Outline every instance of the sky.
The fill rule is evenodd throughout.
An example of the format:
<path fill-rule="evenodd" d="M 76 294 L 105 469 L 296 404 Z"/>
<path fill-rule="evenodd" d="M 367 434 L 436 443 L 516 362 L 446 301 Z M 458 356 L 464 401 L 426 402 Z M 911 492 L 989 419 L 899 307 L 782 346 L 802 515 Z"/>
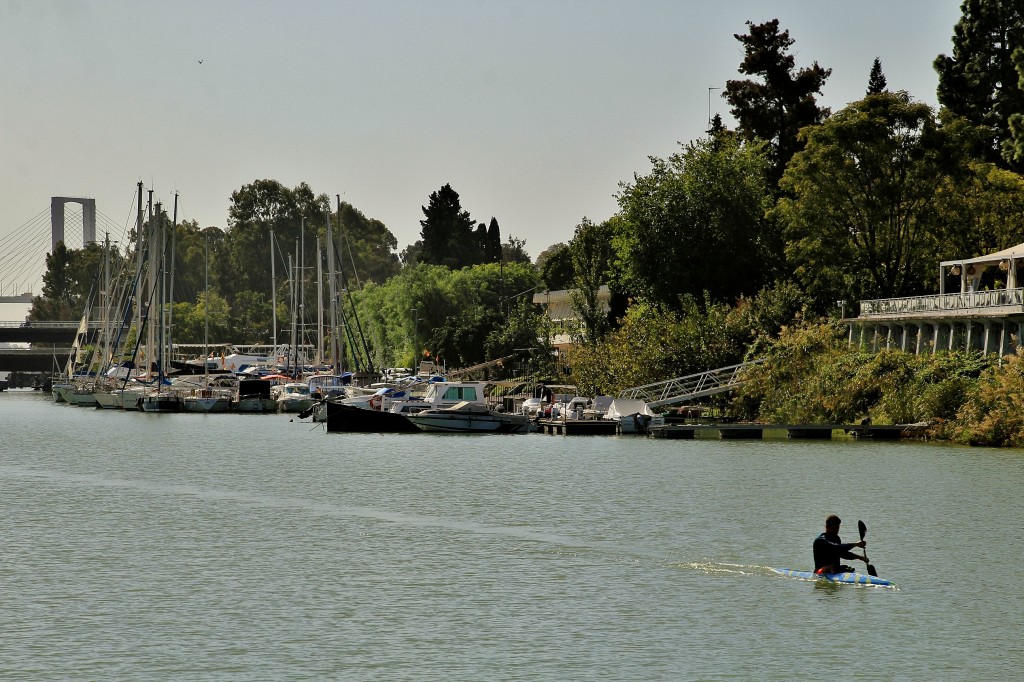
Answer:
<path fill-rule="evenodd" d="M 951 52 L 953 28 L 960 15 L 960 0 L 618 0 L 246 0 L 0 0 L 0 294 L 42 287 L 20 268 L 13 283 L 2 248 L 49 206 L 52 195 L 95 198 L 101 233 L 133 223 L 135 184 L 141 180 L 168 207 L 178 193 L 178 218 L 226 228 L 231 192 L 258 179 L 273 179 L 290 188 L 305 182 L 318 194 L 335 195 L 390 228 L 401 249 L 417 240 L 429 194 L 450 183 L 475 222 L 497 219 L 503 238 L 522 239 L 532 258 L 553 244 L 569 241 L 584 216 L 597 223 L 614 215 L 620 184 L 650 171 L 649 156 L 666 157 L 705 134 L 710 113 L 733 125 L 721 88 L 737 73 L 744 52 L 734 35 L 775 17 L 790 34 L 798 69 L 816 63 L 832 70 L 818 103 L 835 111 L 864 96 L 872 61 L 879 57 L 890 90 L 905 90 L 918 100 L 937 107 L 934 58 Z M 68 245 L 81 247 L 81 228 L 68 221 Z M 49 236 L 39 243 L 40 276 Z M 0 304 L 0 319 L 14 319 L 7 305 Z"/>

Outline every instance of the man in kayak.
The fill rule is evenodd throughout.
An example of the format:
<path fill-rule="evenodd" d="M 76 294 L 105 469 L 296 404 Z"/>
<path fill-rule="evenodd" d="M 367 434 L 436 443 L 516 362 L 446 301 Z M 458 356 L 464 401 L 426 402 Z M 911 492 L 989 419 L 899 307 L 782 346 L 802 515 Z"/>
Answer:
<path fill-rule="evenodd" d="M 858 555 L 850 551 L 854 547 L 866 548 L 866 543 L 865 539 L 855 543 L 842 543 L 839 534 L 841 519 L 834 514 L 827 517 L 825 523 L 825 531 L 816 538 L 813 543 L 813 551 L 815 567 L 815 573 L 824 574 L 855 572 L 852 567 L 840 564 L 842 559 L 855 559 L 867 562 L 866 555 Z"/>

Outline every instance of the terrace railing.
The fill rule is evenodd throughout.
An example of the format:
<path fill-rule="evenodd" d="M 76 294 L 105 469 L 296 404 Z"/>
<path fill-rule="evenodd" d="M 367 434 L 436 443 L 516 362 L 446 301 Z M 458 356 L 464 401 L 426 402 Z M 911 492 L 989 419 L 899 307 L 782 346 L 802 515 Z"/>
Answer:
<path fill-rule="evenodd" d="M 982 311 L 986 309 L 1009 308 L 1024 312 L 1024 288 L 983 291 L 961 292 L 948 294 L 869 300 L 860 301 L 860 317 L 864 318 L 905 315 L 923 315 L 961 312 L 975 310 Z"/>

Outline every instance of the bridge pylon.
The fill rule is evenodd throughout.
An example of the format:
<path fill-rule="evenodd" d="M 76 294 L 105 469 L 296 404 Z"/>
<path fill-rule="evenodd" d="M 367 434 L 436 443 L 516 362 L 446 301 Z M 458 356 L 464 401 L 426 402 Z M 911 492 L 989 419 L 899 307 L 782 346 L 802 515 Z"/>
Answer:
<path fill-rule="evenodd" d="M 96 241 L 96 210 L 95 199 L 70 197 L 51 197 L 51 229 L 52 249 L 56 248 L 57 243 L 64 240 L 65 225 L 64 208 L 66 203 L 78 203 L 82 205 L 83 238 L 83 246 Z"/>

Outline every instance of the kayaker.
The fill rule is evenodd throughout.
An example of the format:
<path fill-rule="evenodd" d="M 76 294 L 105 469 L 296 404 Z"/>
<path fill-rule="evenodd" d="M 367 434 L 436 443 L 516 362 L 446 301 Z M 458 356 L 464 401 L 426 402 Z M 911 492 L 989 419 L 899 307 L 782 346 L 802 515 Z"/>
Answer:
<path fill-rule="evenodd" d="M 841 520 L 837 515 L 832 514 L 827 517 L 825 523 L 825 530 L 813 541 L 813 551 L 815 567 L 815 573 L 834 573 L 855 572 L 852 567 L 840 564 L 842 559 L 855 559 L 867 562 L 866 555 L 858 555 L 850 551 L 854 547 L 866 548 L 866 543 L 865 539 L 855 543 L 843 543 L 839 535 Z"/>

